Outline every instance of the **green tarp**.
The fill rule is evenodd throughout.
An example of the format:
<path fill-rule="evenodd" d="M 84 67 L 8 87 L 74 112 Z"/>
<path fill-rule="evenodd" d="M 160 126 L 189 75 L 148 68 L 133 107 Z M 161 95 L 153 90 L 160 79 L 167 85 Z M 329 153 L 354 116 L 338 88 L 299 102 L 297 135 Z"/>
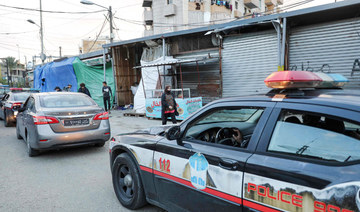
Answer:
<path fill-rule="evenodd" d="M 77 80 L 78 85 L 78 89 L 80 87 L 80 83 L 85 83 L 86 87 L 89 89 L 91 96 L 93 99 L 99 106 L 104 107 L 103 100 L 102 89 L 104 78 L 103 66 L 88 66 L 82 62 L 79 58 L 76 58 L 73 62 L 73 66 Z M 106 68 L 106 79 L 108 86 L 110 86 L 112 90 L 113 96 L 114 97 L 115 92 L 115 88 L 113 72 L 112 70 L 111 63 L 107 63 Z M 113 99 L 110 100 L 113 102 Z"/>

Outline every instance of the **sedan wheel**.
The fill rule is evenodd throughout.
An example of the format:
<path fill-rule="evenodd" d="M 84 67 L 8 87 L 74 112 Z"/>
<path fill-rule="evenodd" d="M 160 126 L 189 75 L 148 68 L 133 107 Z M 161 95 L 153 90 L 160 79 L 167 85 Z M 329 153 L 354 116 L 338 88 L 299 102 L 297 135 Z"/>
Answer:
<path fill-rule="evenodd" d="M 145 196 L 143 188 L 140 177 L 140 174 L 134 162 L 127 153 L 121 153 L 115 160 L 112 168 L 113 178 L 113 184 L 115 192 L 118 198 L 122 205 L 130 209 L 138 209 L 146 204 Z"/>
<path fill-rule="evenodd" d="M 22 135 L 21 137 L 20 132 L 18 124 L 16 124 L 16 135 L 18 139 L 22 139 Z"/>
<path fill-rule="evenodd" d="M 28 156 L 31 157 L 35 156 L 39 154 L 39 151 L 33 149 L 30 145 L 30 139 L 29 132 L 26 137 L 27 137 L 26 140 L 27 148 Z"/>

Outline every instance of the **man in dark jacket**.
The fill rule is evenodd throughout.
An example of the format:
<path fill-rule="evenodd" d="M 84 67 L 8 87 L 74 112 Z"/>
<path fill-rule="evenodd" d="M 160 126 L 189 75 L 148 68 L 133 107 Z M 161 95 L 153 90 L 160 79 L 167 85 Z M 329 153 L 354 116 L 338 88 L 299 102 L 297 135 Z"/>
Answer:
<path fill-rule="evenodd" d="M 112 92 L 110 87 L 106 85 L 108 84 L 107 83 L 105 80 L 103 83 L 102 94 L 103 92 L 104 107 L 106 112 L 107 111 L 109 110 L 109 114 L 110 112 L 111 106 Z M 111 95 L 111 99 L 110 97 Z"/>
<path fill-rule="evenodd" d="M 80 89 L 79 87 L 78 92 L 80 92 L 85 94 L 89 96 L 90 98 L 91 96 L 91 95 L 88 89 L 86 88 L 84 83 L 81 83 L 80 85 Z"/>
<path fill-rule="evenodd" d="M 166 86 L 165 89 L 164 93 L 161 98 L 162 112 L 162 125 L 166 125 L 168 116 L 169 117 L 171 117 L 172 123 L 174 124 L 178 123 L 176 121 L 176 117 L 174 116 L 178 115 L 177 109 L 176 106 L 177 105 L 176 103 L 174 94 L 171 93 L 171 86 Z"/>

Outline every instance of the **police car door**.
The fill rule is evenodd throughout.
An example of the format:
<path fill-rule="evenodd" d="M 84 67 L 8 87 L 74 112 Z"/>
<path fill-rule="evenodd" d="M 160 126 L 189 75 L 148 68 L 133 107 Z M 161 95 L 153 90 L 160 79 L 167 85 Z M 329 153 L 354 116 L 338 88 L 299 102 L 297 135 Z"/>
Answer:
<path fill-rule="evenodd" d="M 169 211 L 187 210 L 192 211 L 215 211 L 224 210 L 225 206 L 227 211 L 237 211 L 241 210 L 242 200 L 242 185 L 244 166 L 246 161 L 255 149 L 259 136 L 272 109 L 274 103 L 227 102 L 225 103 L 219 103 L 206 108 L 181 125 L 182 137 L 183 145 L 178 145 L 176 141 L 164 139 L 157 143 L 154 155 L 154 180 L 160 202 Z M 216 141 L 222 140 L 226 137 L 232 137 L 231 133 L 232 128 L 237 128 L 243 133 L 245 143 L 234 146 Z M 227 133 L 221 132 L 220 129 L 226 129 Z M 216 139 L 217 135 L 221 139 Z"/>
<path fill-rule="evenodd" d="M 243 203 L 247 211 L 315 211 L 319 212 L 328 211 L 347 212 L 360 210 L 360 168 L 359 164 L 360 154 L 360 137 L 359 133 L 360 123 L 360 116 L 358 112 L 322 106 L 282 102 L 277 104 L 260 139 L 259 145 L 255 154 L 250 157 L 246 165 L 244 180 L 244 198 Z"/>

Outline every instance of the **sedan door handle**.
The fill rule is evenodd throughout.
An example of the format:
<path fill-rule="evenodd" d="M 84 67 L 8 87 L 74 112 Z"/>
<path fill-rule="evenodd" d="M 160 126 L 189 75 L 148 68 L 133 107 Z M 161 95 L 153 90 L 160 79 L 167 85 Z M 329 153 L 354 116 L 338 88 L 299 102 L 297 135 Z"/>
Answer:
<path fill-rule="evenodd" d="M 220 158 L 219 166 L 222 168 L 229 170 L 238 170 L 239 166 L 239 165 L 238 161 L 226 158 Z"/>

